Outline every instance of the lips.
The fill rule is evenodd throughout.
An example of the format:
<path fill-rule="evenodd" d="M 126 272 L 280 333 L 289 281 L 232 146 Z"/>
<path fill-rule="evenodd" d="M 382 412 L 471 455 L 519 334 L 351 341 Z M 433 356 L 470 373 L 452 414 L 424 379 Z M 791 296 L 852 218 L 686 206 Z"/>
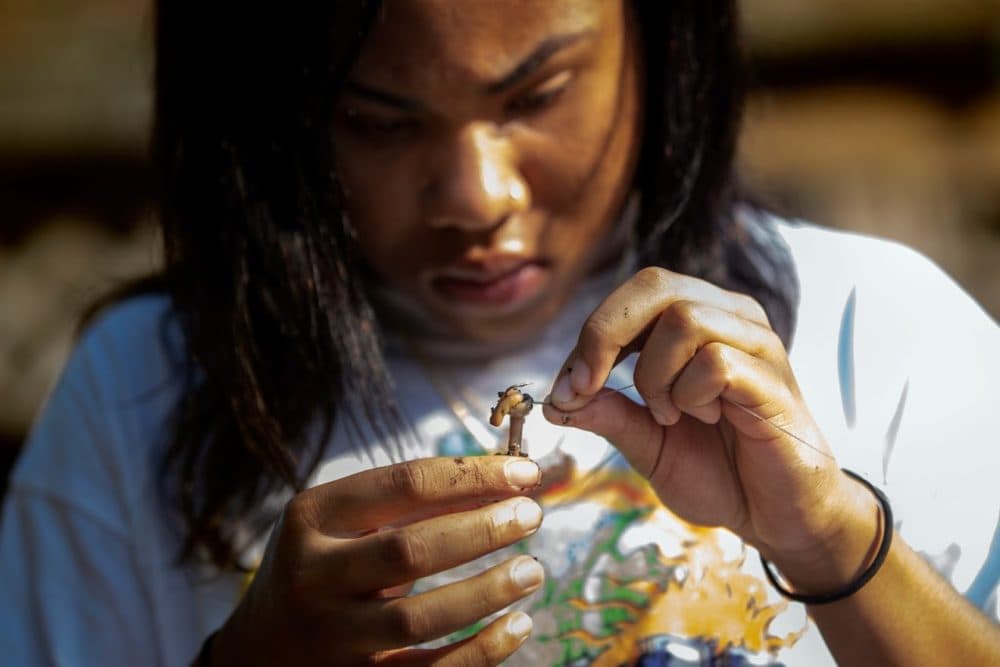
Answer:
<path fill-rule="evenodd" d="M 503 261 L 476 267 L 454 267 L 438 273 L 431 281 L 432 288 L 438 296 L 453 305 L 481 310 L 513 310 L 531 299 L 541 290 L 550 275 L 546 264 L 540 261 L 519 259 Z"/>

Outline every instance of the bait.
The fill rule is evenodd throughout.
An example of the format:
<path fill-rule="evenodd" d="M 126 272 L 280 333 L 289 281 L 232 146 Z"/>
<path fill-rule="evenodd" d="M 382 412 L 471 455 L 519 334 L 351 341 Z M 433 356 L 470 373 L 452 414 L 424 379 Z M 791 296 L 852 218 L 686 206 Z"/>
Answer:
<path fill-rule="evenodd" d="M 525 384 L 511 386 L 502 392 L 498 392 L 498 403 L 491 409 L 490 424 L 496 427 L 501 425 L 504 417 L 509 415 L 510 419 L 507 454 L 509 456 L 527 456 L 526 452 L 522 451 L 522 441 L 524 420 L 533 408 L 535 401 L 530 395 L 521 391 Z"/>

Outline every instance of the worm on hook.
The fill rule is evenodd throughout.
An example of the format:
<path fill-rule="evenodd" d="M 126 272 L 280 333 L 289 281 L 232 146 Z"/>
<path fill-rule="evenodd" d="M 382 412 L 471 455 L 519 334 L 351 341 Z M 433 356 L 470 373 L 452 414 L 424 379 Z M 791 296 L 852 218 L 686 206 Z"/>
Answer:
<path fill-rule="evenodd" d="M 529 394 L 523 393 L 520 389 L 526 385 L 512 385 L 502 392 L 498 392 L 498 402 L 492 409 L 490 417 L 490 424 L 496 427 L 501 425 L 504 417 L 509 415 L 510 421 L 507 455 L 512 456 L 528 456 L 522 449 L 522 439 L 524 419 L 530 412 L 534 405 L 534 400 Z"/>

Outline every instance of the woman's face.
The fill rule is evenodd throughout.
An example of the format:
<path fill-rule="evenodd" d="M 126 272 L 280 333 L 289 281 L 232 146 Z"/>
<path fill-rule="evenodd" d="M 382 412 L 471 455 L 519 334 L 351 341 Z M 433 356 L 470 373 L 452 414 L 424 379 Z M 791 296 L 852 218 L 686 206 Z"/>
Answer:
<path fill-rule="evenodd" d="M 638 50 L 626 3 L 601 0 L 495 0 L 457 3 L 452 0 L 390 0 L 385 6 L 355 65 L 339 103 L 334 130 L 338 166 L 363 257 L 382 283 L 406 294 L 458 336 L 488 341 L 528 334 L 549 320 L 563 306 L 582 277 L 616 252 L 611 231 L 627 197 L 640 134 Z"/>

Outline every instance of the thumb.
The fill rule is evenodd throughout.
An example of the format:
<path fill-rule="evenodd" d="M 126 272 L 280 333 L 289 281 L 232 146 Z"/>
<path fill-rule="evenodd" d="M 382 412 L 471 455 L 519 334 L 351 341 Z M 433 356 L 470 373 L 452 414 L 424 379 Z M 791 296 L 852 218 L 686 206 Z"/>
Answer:
<path fill-rule="evenodd" d="M 609 390 L 598 395 L 580 409 L 573 411 L 562 410 L 547 402 L 543 405 L 543 416 L 553 424 L 582 429 L 606 438 L 622 453 L 633 467 L 644 475 L 651 473 L 664 444 L 664 428 L 655 421 L 648 409 L 619 392 Z"/>

